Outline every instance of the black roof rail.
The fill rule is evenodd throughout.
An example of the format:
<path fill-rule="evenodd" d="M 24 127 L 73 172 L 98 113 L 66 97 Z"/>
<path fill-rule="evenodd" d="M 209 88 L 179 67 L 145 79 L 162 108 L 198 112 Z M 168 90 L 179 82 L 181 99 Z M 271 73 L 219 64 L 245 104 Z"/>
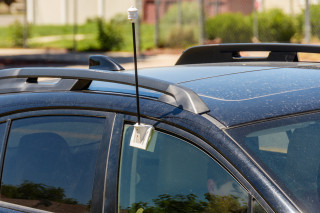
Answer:
<path fill-rule="evenodd" d="M 135 79 L 133 74 L 125 73 L 101 71 L 97 70 L 76 69 L 68 68 L 18 68 L 16 69 L 6 69 L 0 70 L 0 93 L 30 91 L 48 91 L 82 90 L 87 89 L 92 80 L 116 83 L 135 86 Z M 175 84 L 165 81 L 143 76 L 139 76 L 139 87 L 140 87 L 163 93 L 163 95 L 159 100 L 172 104 L 172 96 L 175 100 L 176 106 L 188 111 L 198 114 L 206 113 L 210 110 L 207 106 L 197 94 L 190 89 L 180 85 Z M 57 84 L 38 84 L 37 81 L 28 81 L 28 79 L 34 79 L 39 77 L 58 78 L 62 78 Z M 9 78 L 12 82 L 7 82 Z M 6 81 L 1 81 L 4 79 L 8 79 Z"/>
<path fill-rule="evenodd" d="M 320 46 L 318 45 L 293 44 L 289 43 L 240 43 L 238 44 L 222 44 L 204 45 L 192 47 L 184 51 L 176 63 L 176 65 L 191 64 L 208 63 L 231 62 L 237 62 L 260 61 L 269 61 L 298 62 L 298 52 L 315 53 L 320 53 Z M 241 57 L 240 51 L 270 51 L 268 57 Z"/>

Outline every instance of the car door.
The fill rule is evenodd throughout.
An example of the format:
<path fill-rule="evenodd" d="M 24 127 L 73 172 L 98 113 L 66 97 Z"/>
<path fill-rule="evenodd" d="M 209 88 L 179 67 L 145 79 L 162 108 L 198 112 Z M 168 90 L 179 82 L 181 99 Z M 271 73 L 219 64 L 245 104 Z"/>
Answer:
<path fill-rule="evenodd" d="M 156 129 L 147 150 L 138 149 L 130 146 L 130 140 L 135 118 L 131 116 L 118 114 L 115 123 L 112 138 L 110 145 L 106 183 L 105 200 L 104 212 L 224 212 L 265 212 L 264 208 L 257 202 L 254 199 L 248 191 L 226 168 L 216 157 L 220 154 L 215 152 L 216 156 L 212 155 L 213 151 L 212 147 L 194 135 L 187 132 L 172 125 L 165 124 L 164 122 L 143 119 L 143 122 L 153 125 Z"/>
<path fill-rule="evenodd" d="M 43 110 L 16 114 L 4 117 L 0 123 L 0 137 L 3 138 L 1 149 L 1 183 L 0 212 L 41 212 L 45 211 L 56 212 L 89 212 L 102 210 L 102 201 L 107 149 L 114 119 L 114 113 L 110 113 L 85 110 Z"/>

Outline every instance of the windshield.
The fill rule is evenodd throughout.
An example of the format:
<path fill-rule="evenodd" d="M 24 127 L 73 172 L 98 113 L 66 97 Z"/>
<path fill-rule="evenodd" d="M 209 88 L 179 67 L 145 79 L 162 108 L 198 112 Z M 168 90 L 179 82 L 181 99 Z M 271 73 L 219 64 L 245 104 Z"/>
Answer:
<path fill-rule="evenodd" d="M 262 123 L 245 126 L 228 130 L 228 133 L 240 143 L 265 169 L 273 178 L 279 184 L 283 186 L 289 195 L 292 195 L 301 202 L 305 209 L 311 212 L 317 212 L 320 208 L 320 114 L 312 114 L 304 116 L 289 118 Z"/>

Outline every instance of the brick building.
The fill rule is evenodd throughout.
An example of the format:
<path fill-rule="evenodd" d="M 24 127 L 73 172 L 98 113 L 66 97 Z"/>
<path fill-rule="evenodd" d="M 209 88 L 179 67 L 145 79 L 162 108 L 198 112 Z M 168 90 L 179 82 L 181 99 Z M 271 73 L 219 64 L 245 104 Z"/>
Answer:
<path fill-rule="evenodd" d="M 253 11 L 254 7 L 253 0 L 204 0 L 204 9 L 207 17 L 208 16 L 214 16 L 217 14 L 228 12 L 239 12 L 245 14 L 249 14 Z M 143 21 L 147 23 L 154 23 L 155 21 L 155 0 L 143 0 Z M 171 5 L 178 3 L 179 0 L 159 0 L 159 14 L 160 18 L 164 15 Z M 196 2 L 198 1 L 186 0 L 181 0 L 181 2 Z"/>

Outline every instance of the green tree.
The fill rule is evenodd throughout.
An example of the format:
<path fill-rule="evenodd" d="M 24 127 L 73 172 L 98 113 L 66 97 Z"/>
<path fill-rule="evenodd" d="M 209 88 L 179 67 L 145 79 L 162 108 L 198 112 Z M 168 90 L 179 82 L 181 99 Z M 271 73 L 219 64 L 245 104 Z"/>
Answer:
<path fill-rule="evenodd" d="M 206 30 L 207 36 L 209 40 L 220 38 L 222 42 L 233 43 L 246 42 L 250 42 L 253 36 L 253 28 L 252 23 L 249 18 L 239 13 L 225 13 L 216 16 L 207 20 L 206 25 Z"/>
<path fill-rule="evenodd" d="M 28 38 L 32 35 L 31 34 L 32 29 L 31 25 L 28 25 L 27 30 L 28 31 L 24 32 L 25 29 L 24 28 L 23 23 L 22 25 L 19 21 L 15 21 L 14 23 L 9 26 L 10 34 L 10 36 L 12 40 L 13 46 L 18 47 L 22 47 L 24 43 L 24 37 L 25 35 L 27 39 Z M 26 33 L 26 35 L 23 34 Z"/>
<path fill-rule="evenodd" d="M 43 184 L 38 184 L 28 181 L 24 181 L 23 183 L 18 186 L 6 185 L 2 185 L 1 188 L 1 195 L 10 198 L 20 199 L 33 200 L 50 201 L 54 201 L 69 204 L 77 204 L 77 201 L 71 198 L 66 198 L 65 196 L 64 189 L 63 189 L 59 187 L 55 187 L 47 186 Z M 49 203 L 50 206 L 50 202 L 46 202 L 44 203 Z"/>
<path fill-rule="evenodd" d="M 205 202 L 200 202 L 202 201 L 198 200 L 197 196 L 193 194 L 183 195 L 177 195 L 173 196 L 166 194 L 162 195 L 160 195 L 159 198 L 153 200 L 157 208 L 161 213 L 170 212 L 174 213 L 183 212 L 202 212 L 205 208 Z"/>
<path fill-rule="evenodd" d="M 273 9 L 268 11 L 262 12 L 258 14 L 258 24 L 259 22 L 258 28 L 259 40 L 265 42 L 271 42 L 275 41 L 280 42 L 290 42 L 291 39 L 294 35 L 296 31 L 296 26 L 294 21 L 291 16 L 284 14 L 283 10 L 277 9 Z"/>
<path fill-rule="evenodd" d="M 230 213 L 228 212 L 237 213 L 243 213 L 247 212 L 247 206 L 245 205 L 241 205 L 237 197 L 235 197 L 231 195 L 225 196 L 221 196 L 206 194 L 206 198 L 208 201 L 207 207 L 203 213 Z"/>
<path fill-rule="evenodd" d="M 238 198 L 231 195 L 225 196 L 211 195 L 207 193 L 204 200 L 199 199 L 196 195 L 192 194 L 184 195 L 173 195 L 165 194 L 159 195 L 157 199 L 153 199 L 153 204 L 149 204 L 145 202 L 139 202 L 132 204 L 130 208 L 126 209 L 130 213 L 136 213 L 138 210 L 144 213 L 179 213 L 183 212 L 206 213 L 243 213 L 247 212 L 247 204 L 244 202 L 240 202 Z"/>
<path fill-rule="evenodd" d="M 120 49 L 123 42 L 122 32 L 119 29 L 116 24 L 112 24 L 114 23 L 112 22 L 105 23 L 102 19 L 97 19 L 98 35 L 97 37 L 100 48 L 100 49 L 105 51 L 118 50 Z"/>

